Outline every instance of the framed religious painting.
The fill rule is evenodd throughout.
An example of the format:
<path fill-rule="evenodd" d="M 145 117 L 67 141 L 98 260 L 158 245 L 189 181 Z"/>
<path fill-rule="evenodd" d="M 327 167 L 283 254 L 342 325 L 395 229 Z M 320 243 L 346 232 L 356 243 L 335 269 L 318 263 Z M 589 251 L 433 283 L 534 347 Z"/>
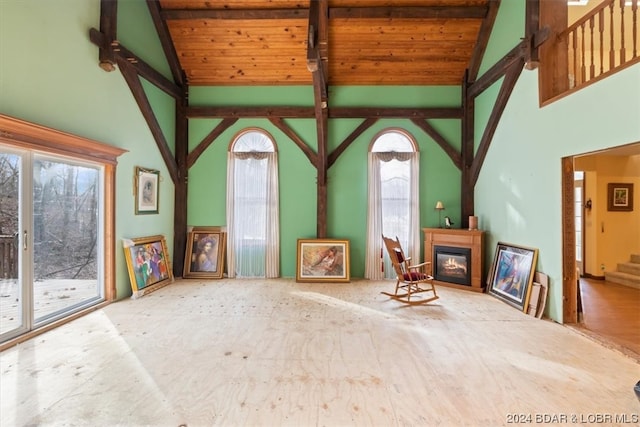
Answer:
<path fill-rule="evenodd" d="M 528 308 L 531 289 L 537 263 L 538 253 L 538 249 L 531 248 L 498 242 L 489 279 L 489 291 L 492 295 L 517 308 L 523 312 Z"/>
<path fill-rule="evenodd" d="M 296 280 L 299 282 L 350 282 L 349 246 L 349 241 L 337 239 L 298 239 L 297 246 Z"/>
<path fill-rule="evenodd" d="M 146 294 L 166 285 L 173 281 L 173 277 L 169 254 L 164 236 L 153 236 L 128 239 L 123 239 L 123 246 L 125 258 L 132 290 L 134 298 Z"/>
<path fill-rule="evenodd" d="M 136 166 L 135 171 L 135 214 L 159 214 L 159 171 Z"/>
<path fill-rule="evenodd" d="M 226 249 L 226 234 L 221 227 L 194 227 L 188 232 L 183 278 L 205 278 L 218 279 L 223 278 Z"/>

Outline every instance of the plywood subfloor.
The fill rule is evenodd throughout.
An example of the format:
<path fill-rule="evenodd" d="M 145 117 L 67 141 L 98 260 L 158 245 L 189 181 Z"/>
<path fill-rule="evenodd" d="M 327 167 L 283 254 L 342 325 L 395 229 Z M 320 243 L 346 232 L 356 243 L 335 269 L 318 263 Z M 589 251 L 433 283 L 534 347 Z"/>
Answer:
<path fill-rule="evenodd" d="M 525 414 L 533 423 L 547 417 L 588 417 L 590 413 L 636 416 L 640 407 L 632 388 L 640 378 L 640 366 L 635 360 L 562 325 L 529 317 L 489 295 L 439 287 L 440 299 L 426 306 L 405 307 L 379 293 L 393 288 L 393 282 L 356 281 L 346 284 L 299 284 L 292 280 L 257 280 L 181 281 L 138 299 L 120 301 L 0 353 L 1 425 L 176 426 L 246 425 L 251 426 L 395 426 L 458 425 L 492 426 L 513 424 L 513 414 Z"/>

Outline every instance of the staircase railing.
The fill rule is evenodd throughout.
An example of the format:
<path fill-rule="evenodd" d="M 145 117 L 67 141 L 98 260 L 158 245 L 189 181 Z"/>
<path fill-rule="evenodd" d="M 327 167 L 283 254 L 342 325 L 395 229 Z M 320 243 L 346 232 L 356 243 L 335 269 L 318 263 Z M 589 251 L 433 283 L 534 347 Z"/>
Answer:
<path fill-rule="evenodd" d="M 565 30 L 559 34 L 562 44 L 568 47 L 568 86 L 570 92 L 604 78 L 640 61 L 639 23 L 640 19 L 640 0 L 604 0 L 603 2 Z"/>

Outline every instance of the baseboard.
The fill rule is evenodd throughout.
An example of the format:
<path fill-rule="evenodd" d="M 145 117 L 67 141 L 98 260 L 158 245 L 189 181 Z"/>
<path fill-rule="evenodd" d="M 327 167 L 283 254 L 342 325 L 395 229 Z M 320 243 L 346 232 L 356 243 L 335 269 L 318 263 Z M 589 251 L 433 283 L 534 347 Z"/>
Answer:
<path fill-rule="evenodd" d="M 595 280 L 600 280 L 604 281 L 605 280 L 605 276 L 597 276 L 586 273 L 585 273 L 581 275 L 581 278 L 583 278 Z"/>

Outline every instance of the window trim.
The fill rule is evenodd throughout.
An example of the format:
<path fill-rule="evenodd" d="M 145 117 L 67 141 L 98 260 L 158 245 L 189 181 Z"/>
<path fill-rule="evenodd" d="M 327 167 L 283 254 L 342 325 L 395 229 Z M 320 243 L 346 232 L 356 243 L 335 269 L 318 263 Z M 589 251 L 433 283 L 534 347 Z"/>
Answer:
<path fill-rule="evenodd" d="M 118 157 L 129 150 L 104 144 L 93 140 L 32 123 L 16 118 L 0 114 L 0 142 L 7 145 L 43 153 L 84 160 L 102 165 L 104 169 L 104 180 L 103 185 L 104 193 L 103 210 L 102 214 L 104 219 L 104 295 L 105 301 L 110 302 L 116 299 L 115 268 L 116 249 L 115 244 L 115 174 Z"/>

